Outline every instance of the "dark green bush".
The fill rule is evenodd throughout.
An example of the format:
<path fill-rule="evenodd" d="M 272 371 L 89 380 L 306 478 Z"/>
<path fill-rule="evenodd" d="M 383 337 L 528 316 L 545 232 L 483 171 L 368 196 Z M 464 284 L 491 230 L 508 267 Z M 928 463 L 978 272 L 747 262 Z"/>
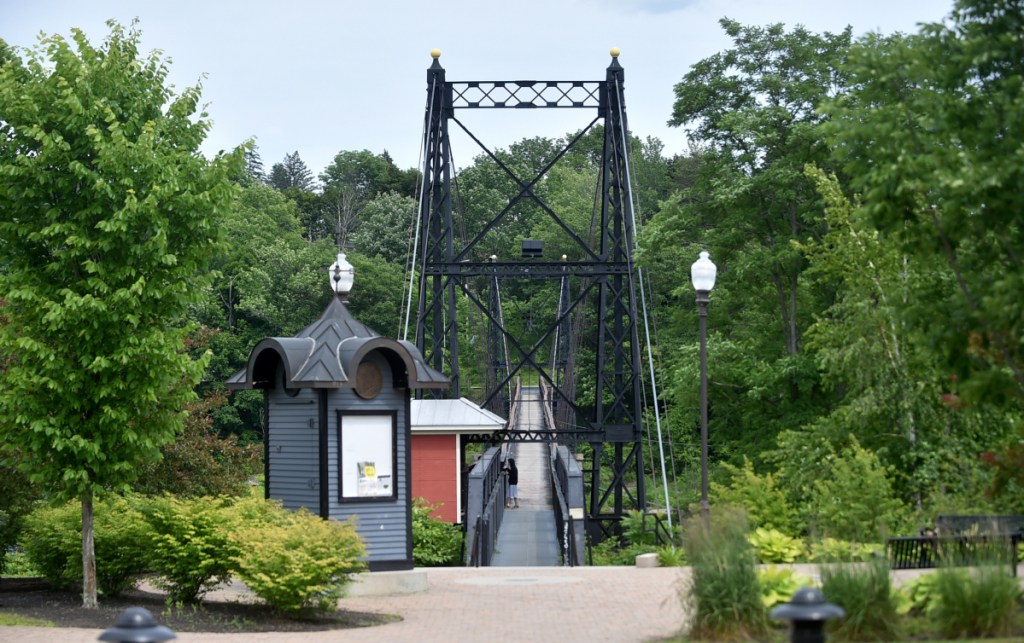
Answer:
<path fill-rule="evenodd" d="M 39 497 L 38 489 L 28 481 L 24 474 L 12 467 L 4 464 L 0 464 L 0 575 L 8 573 L 9 551 L 17 544 L 24 520 L 32 508 L 33 504 Z"/>
<path fill-rule="evenodd" d="M 431 517 L 432 506 L 420 497 L 414 500 L 412 526 L 414 564 L 421 566 L 450 566 L 459 564 L 463 537 L 459 526 Z"/>
<path fill-rule="evenodd" d="M 96 562 L 97 585 L 100 592 L 107 596 L 116 596 L 137 585 L 139 575 L 149 564 L 151 532 L 145 518 L 123 497 L 113 496 L 94 503 L 94 543 Z M 39 508 L 27 517 L 22 535 L 22 545 L 32 563 L 49 582 L 59 587 L 69 588 L 82 580 L 81 504 L 69 503 L 61 506 Z"/>

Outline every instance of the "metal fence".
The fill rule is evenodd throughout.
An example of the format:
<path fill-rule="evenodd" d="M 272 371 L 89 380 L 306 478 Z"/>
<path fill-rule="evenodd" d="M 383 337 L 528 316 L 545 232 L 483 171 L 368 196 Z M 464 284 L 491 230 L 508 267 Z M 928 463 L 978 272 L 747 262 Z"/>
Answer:
<path fill-rule="evenodd" d="M 505 477 L 501 469 L 501 451 L 499 447 L 489 447 L 477 462 L 469 474 L 467 513 L 467 543 L 467 565 L 472 566 L 489 566 L 494 552 L 494 547 L 504 514 L 506 495 Z"/>

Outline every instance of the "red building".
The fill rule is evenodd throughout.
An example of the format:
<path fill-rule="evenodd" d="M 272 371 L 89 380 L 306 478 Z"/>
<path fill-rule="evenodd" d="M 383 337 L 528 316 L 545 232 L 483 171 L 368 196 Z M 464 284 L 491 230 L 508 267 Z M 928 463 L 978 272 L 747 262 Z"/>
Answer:
<path fill-rule="evenodd" d="M 503 428 L 506 420 L 464 398 L 436 400 L 411 400 L 412 464 L 412 497 L 424 497 L 429 503 L 440 505 L 432 515 L 448 522 L 460 523 L 463 501 L 465 446 L 460 436 L 471 434 L 490 434 Z"/>

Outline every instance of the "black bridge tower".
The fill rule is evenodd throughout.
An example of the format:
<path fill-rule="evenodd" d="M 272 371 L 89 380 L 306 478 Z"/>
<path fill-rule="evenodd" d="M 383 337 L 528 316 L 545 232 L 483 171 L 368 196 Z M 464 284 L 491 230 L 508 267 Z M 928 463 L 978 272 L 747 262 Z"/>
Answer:
<path fill-rule="evenodd" d="M 550 387 L 561 417 L 574 417 L 574 425 L 542 430 L 508 430 L 501 438 L 517 441 L 555 441 L 573 444 L 588 442 L 594 451 L 589 467 L 588 532 L 596 541 L 617 532 L 626 510 L 644 508 L 645 494 L 641 447 L 642 377 L 633 262 L 634 224 L 628 167 L 629 139 L 623 91 L 624 72 L 615 49 L 603 81 L 489 81 L 455 82 L 447 80 L 436 49 L 427 76 L 421 231 L 416 343 L 429 365 L 451 377 L 451 397 L 462 395 L 459 373 L 459 331 L 456 310 L 457 297 L 466 297 L 502 335 L 509 354 L 508 365 L 489 381 L 483 407 L 501 399 L 509 381 L 522 369 L 535 370 Z M 520 177 L 466 128 L 456 115 L 465 109 L 575 109 L 588 112 L 594 117 L 535 177 Z M 448 132 L 452 123 L 463 129 L 517 186 L 507 203 L 473 240 L 461 241 L 453 223 L 453 165 Z M 602 124 L 604 136 L 600 182 L 599 219 L 591 241 L 584 240 L 536 195 L 534 188 L 587 132 Z M 523 346 L 496 317 L 494 302 L 484 301 L 471 284 L 480 277 L 492 284 L 511 279 L 557 279 L 563 286 L 557 315 L 533 346 Z M 522 202 L 536 203 L 572 240 L 576 257 L 557 261 L 492 259 L 478 246 L 483 236 L 495 228 Z M 596 352 L 594 404 L 578 405 L 572 373 L 553 373 L 542 362 L 540 344 L 567 343 L 562 333 L 588 309 L 598 328 L 581 328 Z"/>

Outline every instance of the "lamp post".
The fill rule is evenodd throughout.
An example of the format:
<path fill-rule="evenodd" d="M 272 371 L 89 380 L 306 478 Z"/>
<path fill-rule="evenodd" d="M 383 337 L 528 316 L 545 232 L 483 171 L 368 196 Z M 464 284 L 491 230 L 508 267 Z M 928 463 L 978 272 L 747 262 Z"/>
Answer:
<path fill-rule="evenodd" d="M 708 404 L 707 377 L 707 310 L 710 292 L 714 287 L 717 270 L 716 265 L 710 260 L 708 251 L 701 251 L 698 260 L 691 266 L 691 280 L 696 292 L 696 302 L 698 306 L 700 342 L 700 397 L 701 429 L 701 488 L 700 513 L 705 522 L 708 520 L 710 507 L 708 497 L 708 419 L 707 408 Z"/>

